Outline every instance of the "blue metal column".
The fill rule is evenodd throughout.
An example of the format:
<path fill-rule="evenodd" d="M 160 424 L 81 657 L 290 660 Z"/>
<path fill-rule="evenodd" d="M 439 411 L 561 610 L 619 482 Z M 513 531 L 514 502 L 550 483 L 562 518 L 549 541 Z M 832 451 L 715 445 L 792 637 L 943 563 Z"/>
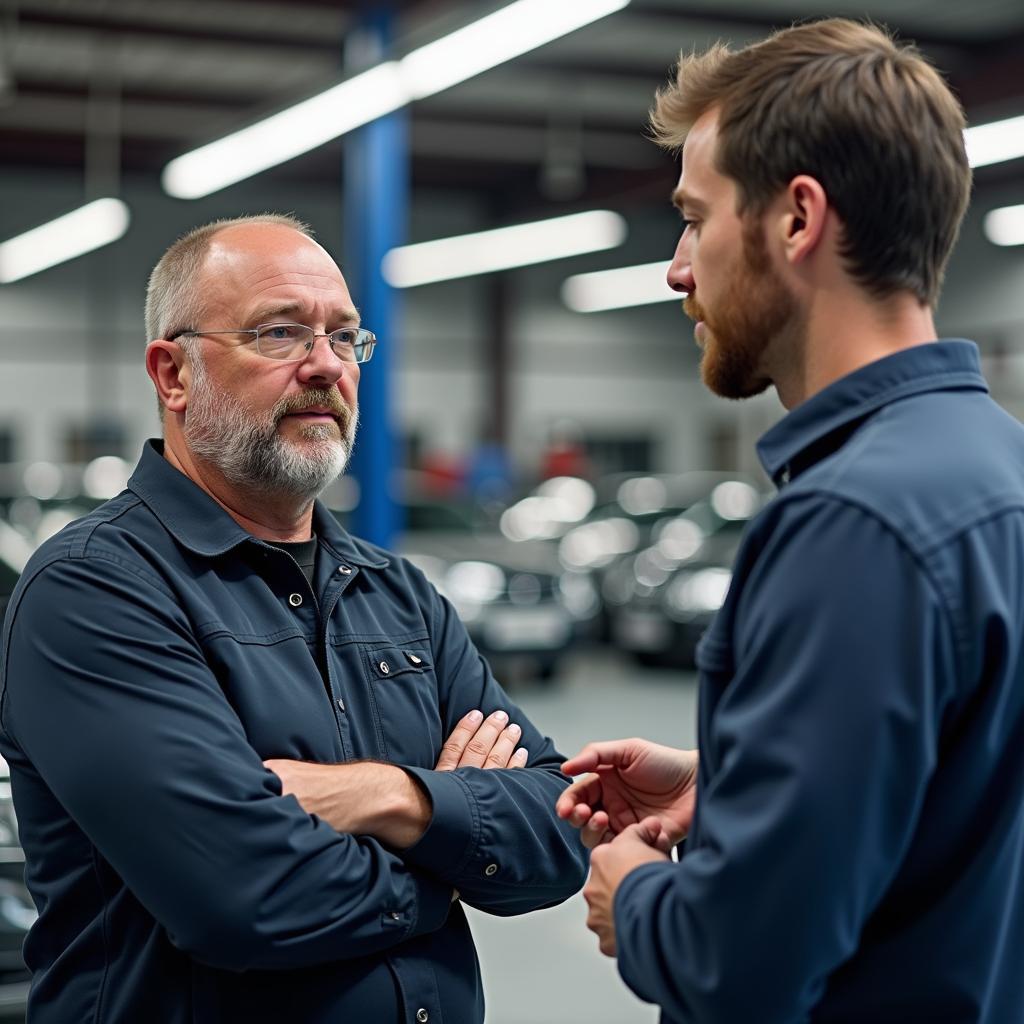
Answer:
<path fill-rule="evenodd" d="M 350 469 L 360 486 L 360 501 L 353 515 L 353 533 L 382 546 L 389 546 L 402 525 L 393 492 L 397 450 L 392 404 L 394 368 L 398 365 L 398 304 L 396 292 L 382 279 L 381 262 L 387 251 L 405 241 L 410 187 L 407 110 L 400 110 L 351 133 L 344 142 L 344 259 L 342 269 L 365 326 L 377 335 L 379 342 L 371 362 L 363 366 L 360 387 L 360 428 Z M 386 56 L 391 40 L 391 13 L 381 10 L 369 16 L 360 34 L 362 46 Z"/>

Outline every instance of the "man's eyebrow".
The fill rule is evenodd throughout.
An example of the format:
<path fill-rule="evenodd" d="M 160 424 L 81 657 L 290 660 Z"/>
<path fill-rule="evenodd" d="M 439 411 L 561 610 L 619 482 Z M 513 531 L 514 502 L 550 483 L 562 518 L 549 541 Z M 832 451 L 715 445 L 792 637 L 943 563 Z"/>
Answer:
<path fill-rule="evenodd" d="M 282 303 L 259 308 L 248 319 L 249 323 L 255 324 L 268 323 L 277 317 L 299 315 L 302 307 L 297 303 Z M 361 319 L 358 309 L 354 307 L 337 307 L 330 311 L 328 319 L 331 324 L 338 324 L 358 326 Z"/>
<path fill-rule="evenodd" d="M 677 187 L 671 195 L 671 201 L 680 211 L 685 206 L 700 210 L 706 210 L 706 204 L 695 197 L 687 193 L 681 188 Z"/>

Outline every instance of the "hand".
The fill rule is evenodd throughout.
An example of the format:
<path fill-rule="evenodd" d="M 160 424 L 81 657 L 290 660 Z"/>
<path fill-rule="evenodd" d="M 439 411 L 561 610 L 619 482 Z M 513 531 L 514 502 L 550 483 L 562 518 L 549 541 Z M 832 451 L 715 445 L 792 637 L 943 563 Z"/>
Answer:
<path fill-rule="evenodd" d="M 528 754 L 525 748 L 515 746 L 521 735 L 521 728 L 516 724 L 508 724 L 508 715 L 502 710 L 496 711 L 485 719 L 479 710 L 472 710 L 464 716 L 445 742 L 435 768 L 439 771 L 449 771 L 459 767 L 480 767 L 486 769 L 523 767 L 527 764 Z"/>
<path fill-rule="evenodd" d="M 617 956 L 617 947 L 613 909 L 616 892 L 624 877 L 640 864 L 667 861 L 672 843 L 657 817 L 650 817 L 637 824 L 630 825 L 611 841 L 602 845 L 592 853 L 590 877 L 583 891 L 589 910 L 586 926 L 598 936 L 600 951 L 607 956 Z"/>
<path fill-rule="evenodd" d="M 398 766 L 376 762 L 352 762 L 328 765 L 282 759 L 266 760 L 263 764 L 281 779 L 283 795 L 293 795 L 307 813 L 319 817 L 339 832 L 357 835 L 369 835 L 397 849 L 407 848 L 418 840 L 430 822 L 432 807 L 429 795 L 411 775 Z"/>
<path fill-rule="evenodd" d="M 649 816 L 656 816 L 673 845 L 686 834 L 692 822 L 696 795 L 698 751 L 683 751 L 638 739 L 590 743 L 561 767 L 566 775 L 591 772 L 568 787 L 556 801 L 556 814 L 581 830 L 581 840 L 591 850 L 603 842 L 609 842 L 628 827 Z"/>

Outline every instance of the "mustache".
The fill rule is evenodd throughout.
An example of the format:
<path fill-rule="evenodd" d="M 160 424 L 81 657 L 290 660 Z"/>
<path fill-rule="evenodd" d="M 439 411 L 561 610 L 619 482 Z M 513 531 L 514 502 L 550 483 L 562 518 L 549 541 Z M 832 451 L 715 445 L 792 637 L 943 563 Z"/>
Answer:
<path fill-rule="evenodd" d="M 683 303 L 683 309 L 685 314 L 694 321 L 705 321 L 706 323 L 707 318 L 702 306 L 696 298 L 695 294 L 692 293 L 686 297 Z"/>
<path fill-rule="evenodd" d="M 343 431 L 347 429 L 353 415 L 352 411 L 342 400 L 340 395 L 336 389 L 310 389 L 299 393 L 285 396 L 276 403 L 273 409 L 274 422 L 278 423 L 285 416 L 314 408 L 327 409 L 334 417 Z"/>

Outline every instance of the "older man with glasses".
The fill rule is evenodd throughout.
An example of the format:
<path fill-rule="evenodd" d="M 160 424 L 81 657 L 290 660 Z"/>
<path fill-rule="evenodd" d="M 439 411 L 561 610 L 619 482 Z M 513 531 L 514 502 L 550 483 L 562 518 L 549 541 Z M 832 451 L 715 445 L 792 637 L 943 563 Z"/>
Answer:
<path fill-rule="evenodd" d="M 43 545 L 25 570 L 5 621 L 0 748 L 9 762 L 31 892 L 41 913 L 24 950 L 33 976 L 28 1015 L 35 1022 L 335 1021 L 467 1023 L 484 1020 L 479 968 L 461 901 L 504 916 L 553 905 L 580 888 L 587 863 L 583 846 L 551 808 L 563 786 L 559 754 L 510 701 L 475 650 L 449 604 L 406 561 L 348 535 L 315 498 L 345 467 L 355 438 L 358 378 L 377 341 L 360 320 L 338 267 L 301 222 L 267 214 L 204 225 L 173 244 L 152 273 L 148 294 L 146 366 L 159 398 L 164 440 L 148 442 L 125 492 Z"/>

